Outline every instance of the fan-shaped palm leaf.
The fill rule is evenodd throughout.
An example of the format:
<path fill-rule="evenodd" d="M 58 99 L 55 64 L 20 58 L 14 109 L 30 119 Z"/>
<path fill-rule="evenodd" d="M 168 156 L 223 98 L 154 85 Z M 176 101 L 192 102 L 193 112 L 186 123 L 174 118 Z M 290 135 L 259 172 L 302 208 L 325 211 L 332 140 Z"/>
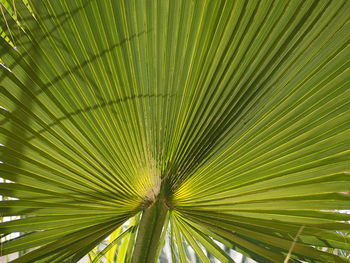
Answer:
<path fill-rule="evenodd" d="M 106 253 L 109 259 L 124 262 L 155 262 L 168 235 L 174 261 L 187 262 L 186 247 L 191 247 L 202 262 L 210 262 L 209 254 L 223 262 L 233 262 L 215 240 L 260 262 L 349 262 L 346 258 L 323 251 L 319 248 L 333 248 L 349 250 L 350 239 L 347 235 L 349 215 L 336 212 L 350 207 L 350 197 L 343 193 L 350 191 L 350 82 L 349 65 L 350 1 L 343 0 L 243 1 L 177 0 L 172 1 L 52 0 L 30 1 L 30 10 L 23 1 L 7 1 L 8 7 L 1 18 L 3 34 L 11 39 L 0 39 L 0 57 L 5 65 L 0 68 L 0 131 L 1 155 L 0 176 L 13 183 L 0 183 L 0 194 L 13 199 L 0 202 L 2 217 L 17 216 L 22 218 L 0 224 L 3 240 L 13 232 L 22 232 L 20 236 L 1 243 L 1 254 L 5 255 L 20 251 L 29 251 L 12 262 L 76 262 L 118 229 L 110 240 L 111 244 L 98 255 L 95 261 Z M 126 233 L 121 226 L 129 219 L 136 217 Z"/>

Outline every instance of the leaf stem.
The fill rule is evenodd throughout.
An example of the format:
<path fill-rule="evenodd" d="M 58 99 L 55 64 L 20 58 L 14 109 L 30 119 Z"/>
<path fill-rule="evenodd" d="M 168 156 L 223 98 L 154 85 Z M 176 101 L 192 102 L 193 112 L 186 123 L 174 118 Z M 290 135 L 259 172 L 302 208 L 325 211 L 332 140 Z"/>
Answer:
<path fill-rule="evenodd" d="M 162 194 L 160 194 L 153 204 L 143 211 L 142 217 L 140 223 L 135 246 L 132 258 L 132 263 L 142 263 L 146 262 L 151 263 L 156 262 L 157 250 L 158 246 L 162 243 L 161 240 L 162 233 L 166 217 L 168 211 L 168 207 Z"/>

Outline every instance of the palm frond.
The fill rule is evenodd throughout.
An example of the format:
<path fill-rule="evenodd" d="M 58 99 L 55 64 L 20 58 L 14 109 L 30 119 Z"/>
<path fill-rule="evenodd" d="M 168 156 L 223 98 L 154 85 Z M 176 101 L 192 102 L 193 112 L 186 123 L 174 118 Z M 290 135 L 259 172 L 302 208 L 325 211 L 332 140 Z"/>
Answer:
<path fill-rule="evenodd" d="M 222 262 L 234 261 L 218 244 L 223 244 L 259 262 L 349 262 L 346 256 L 333 253 L 328 249 L 349 250 L 349 215 L 338 211 L 350 208 L 350 103 L 350 19 L 350 0 L 266 0 L 212 1 L 208 0 L 178 1 L 45 0 L 39 1 L 0 1 L 7 9 L 0 18 L 4 38 L 0 38 L 0 96 L 0 177 L 12 183 L 0 183 L 0 195 L 13 199 L 1 201 L 2 217 L 20 216 L 20 219 L 0 223 L 2 237 L 21 231 L 21 236 L 1 242 L 1 254 L 5 255 L 20 251 L 29 251 L 12 262 L 77 262 L 128 221 L 132 230 L 111 238 L 111 242 L 94 260 L 98 260 L 105 254 L 117 262 L 151 262 L 157 260 L 168 237 L 173 261 L 188 262 L 187 247 L 191 248 L 202 262 L 210 262 L 212 256 Z"/>

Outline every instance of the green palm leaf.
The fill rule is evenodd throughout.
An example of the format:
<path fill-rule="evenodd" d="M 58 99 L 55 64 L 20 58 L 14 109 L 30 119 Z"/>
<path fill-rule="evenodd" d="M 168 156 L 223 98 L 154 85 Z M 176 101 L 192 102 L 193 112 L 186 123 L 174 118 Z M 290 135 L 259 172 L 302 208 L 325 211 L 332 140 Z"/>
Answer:
<path fill-rule="evenodd" d="M 8 181 L 0 185 L 0 194 L 7 199 L 1 202 L 1 215 L 7 222 L 0 223 L 2 236 L 1 255 L 27 251 L 12 262 L 77 262 L 112 234 L 109 245 L 98 252 L 94 262 L 107 255 L 109 261 L 126 262 L 153 262 L 157 260 L 165 243 L 169 241 L 172 261 L 187 262 L 189 245 L 202 262 L 209 262 L 214 257 L 223 263 L 233 261 L 216 241 L 259 262 L 350 262 L 345 256 L 332 253 L 330 249 L 349 251 L 349 215 L 338 211 L 350 208 L 350 171 L 350 45 L 350 0 L 303 0 L 177 1 L 45 0 L 39 1 L 2 1 L 0 56 L 2 64 L 0 79 L 0 177 Z M 22 232 L 19 237 L 13 238 L 10 233 Z M 21 217 L 8 222 L 8 217 Z M 132 231 L 122 231 L 128 225 Z"/>

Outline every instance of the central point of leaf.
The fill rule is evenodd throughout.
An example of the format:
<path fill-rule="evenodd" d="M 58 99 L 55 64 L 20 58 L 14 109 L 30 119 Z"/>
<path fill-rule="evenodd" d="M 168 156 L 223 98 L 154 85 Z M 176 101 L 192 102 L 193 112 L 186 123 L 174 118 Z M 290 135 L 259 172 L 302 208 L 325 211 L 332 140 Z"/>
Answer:
<path fill-rule="evenodd" d="M 145 200 L 148 200 L 152 202 L 153 203 L 156 199 L 158 196 L 160 192 L 161 186 L 161 181 L 159 178 L 159 180 L 154 182 L 154 183 L 147 191 L 145 195 Z"/>
<path fill-rule="evenodd" d="M 145 193 L 143 201 L 141 206 L 142 210 L 144 210 L 152 207 L 155 203 L 160 202 L 168 209 L 171 209 L 172 205 L 171 204 L 171 191 L 167 180 L 161 179 L 161 176 L 153 176 L 151 179 L 152 183 Z"/>
<path fill-rule="evenodd" d="M 162 181 L 160 176 L 158 173 L 154 173 L 148 177 L 148 183 L 146 184 L 144 184 L 144 190 L 143 188 L 144 193 L 143 196 L 142 209 L 146 209 L 153 205 L 156 201 L 157 200 L 159 195 L 160 195 Z"/>

